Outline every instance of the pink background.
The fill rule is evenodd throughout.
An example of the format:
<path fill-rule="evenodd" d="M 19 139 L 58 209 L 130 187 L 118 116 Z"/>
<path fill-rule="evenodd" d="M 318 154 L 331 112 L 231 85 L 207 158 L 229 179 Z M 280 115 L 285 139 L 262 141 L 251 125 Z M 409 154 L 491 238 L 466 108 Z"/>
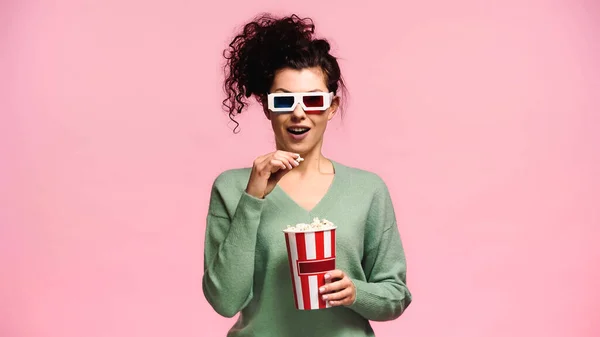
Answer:
<path fill-rule="evenodd" d="M 387 181 L 394 200 L 408 260 L 408 282 L 415 301 L 397 321 L 374 324 L 378 336 L 502 337 L 506 336 L 585 337 L 600 336 L 600 248 L 600 131 L 600 3 L 592 1 L 377 1 L 359 2 L 310 0 L 279 5 L 279 1 L 209 2 L 176 0 L 32 1 L 3 0 L 0 9 L 0 337 L 223 336 L 235 320 L 218 317 L 203 298 L 201 288 L 203 240 L 210 183 L 224 169 L 250 165 L 253 158 L 274 148 L 269 124 L 255 105 L 241 117 L 242 134 L 233 135 L 221 110 L 221 53 L 237 26 L 262 10 L 314 16 L 319 33 L 331 39 L 351 92 L 345 120 L 335 119 L 326 136 L 325 154 L 341 162 L 377 172 Z"/>

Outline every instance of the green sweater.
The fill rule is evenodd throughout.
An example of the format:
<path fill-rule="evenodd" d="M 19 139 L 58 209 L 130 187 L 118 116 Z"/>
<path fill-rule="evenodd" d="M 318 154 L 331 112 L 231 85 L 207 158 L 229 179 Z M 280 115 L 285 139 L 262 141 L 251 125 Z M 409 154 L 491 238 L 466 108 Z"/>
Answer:
<path fill-rule="evenodd" d="M 262 337 L 325 336 L 375 336 L 368 320 L 377 321 L 393 320 L 400 316 L 411 302 L 411 294 L 406 285 L 406 262 L 392 203 L 386 184 L 374 173 L 342 165 L 333 161 L 335 172 L 333 182 L 323 199 L 309 212 L 297 204 L 278 186 L 262 200 L 245 193 L 245 189 L 251 172 L 250 168 L 234 169 L 223 172 L 215 179 L 211 192 L 205 239 L 203 287 L 204 295 L 216 312 L 225 317 L 232 317 L 239 312 L 238 320 L 228 333 L 227 337 L 256 336 Z M 295 307 L 283 228 L 301 222 L 310 223 L 314 217 L 324 218 L 336 224 L 336 268 L 345 272 L 352 280 L 357 290 L 353 305 L 316 310 L 299 311 Z"/>

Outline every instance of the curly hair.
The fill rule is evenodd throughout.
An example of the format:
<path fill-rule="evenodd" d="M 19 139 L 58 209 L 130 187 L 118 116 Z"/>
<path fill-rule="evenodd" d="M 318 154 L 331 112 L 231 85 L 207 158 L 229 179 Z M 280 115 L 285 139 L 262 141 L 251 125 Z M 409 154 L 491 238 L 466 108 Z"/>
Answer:
<path fill-rule="evenodd" d="M 242 30 L 231 42 L 223 54 L 226 60 L 224 68 L 225 74 L 224 88 L 226 96 L 222 103 L 225 111 L 229 113 L 229 117 L 236 125 L 233 130 L 235 134 L 240 124 L 235 120 L 235 116 L 241 113 L 248 105 L 247 99 L 253 95 L 259 103 L 263 104 L 275 76 L 276 71 L 283 68 L 289 68 L 298 70 L 311 67 L 320 67 L 323 71 L 328 89 L 335 94 L 339 90 L 346 91 L 337 58 L 330 54 L 330 43 L 325 39 L 318 39 L 314 37 L 315 26 L 311 18 L 301 18 L 295 14 L 281 18 L 276 18 L 269 14 L 261 14 L 250 22 L 245 24 Z"/>

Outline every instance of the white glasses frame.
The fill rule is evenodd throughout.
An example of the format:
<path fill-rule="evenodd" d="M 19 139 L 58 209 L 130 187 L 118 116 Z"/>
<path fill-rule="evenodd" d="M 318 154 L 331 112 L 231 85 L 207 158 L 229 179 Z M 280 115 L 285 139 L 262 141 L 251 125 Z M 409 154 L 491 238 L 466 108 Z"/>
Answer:
<path fill-rule="evenodd" d="M 294 111 L 297 105 L 300 104 L 304 111 L 322 111 L 327 109 L 330 107 L 334 97 L 334 92 L 325 93 L 327 92 L 301 92 L 287 93 L 279 92 L 277 93 L 271 93 L 267 95 L 268 101 L 268 109 L 274 112 L 290 112 Z M 317 107 L 307 107 L 303 102 L 303 96 L 318 96 L 323 97 L 323 106 Z M 290 96 L 294 97 L 294 103 L 289 107 L 279 108 L 275 108 L 274 99 L 277 97 L 290 97 Z"/>

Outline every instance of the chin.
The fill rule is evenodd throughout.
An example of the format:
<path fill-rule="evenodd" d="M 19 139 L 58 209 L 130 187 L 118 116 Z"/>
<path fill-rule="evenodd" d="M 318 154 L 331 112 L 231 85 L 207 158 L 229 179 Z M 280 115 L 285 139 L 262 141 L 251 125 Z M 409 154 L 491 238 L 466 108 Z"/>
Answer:
<path fill-rule="evenodd" d="M 311 152 L 315 147 L 314 144 L 291 144 L 290 149 L 291 149 L 290 152 L 294 152 L 299 154 L 304 155 Z"/>
<path fill-rule="evenodd" d="M 304 144 L 287 142 L 279 142 L 280 147 L 285 151 L 301 154 L 306 153 L 310 146 L 308 146 Z"/>
<path fill-rule="evenodd" d="M 279 147 L 286 151 L 301 154 L 305 154 L 310 152 L 314 149 L 317 144 L 312 138 L 314 137 L 308 137 L 300 141 L 295 141 L 288 138 L 286 134 L 283 134 L 276 143 L 280 146 Z"/>

